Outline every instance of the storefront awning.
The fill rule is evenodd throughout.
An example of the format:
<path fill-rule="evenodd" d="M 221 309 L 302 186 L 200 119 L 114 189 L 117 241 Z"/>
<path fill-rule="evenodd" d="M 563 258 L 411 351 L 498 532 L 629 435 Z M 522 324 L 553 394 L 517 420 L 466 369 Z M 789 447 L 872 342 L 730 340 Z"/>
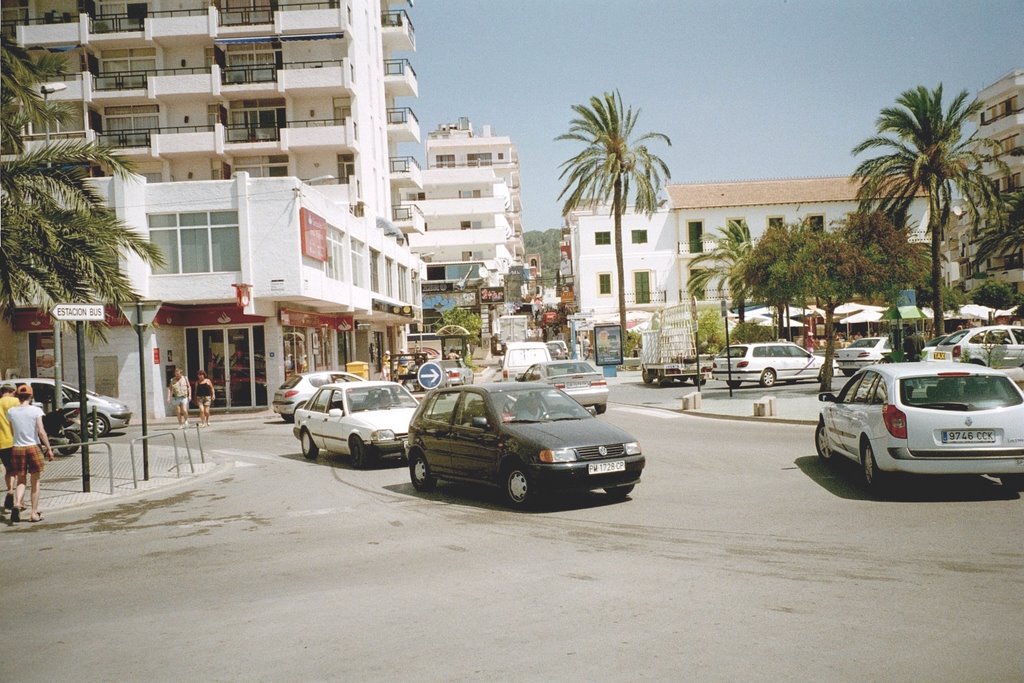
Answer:
<path fill-rule="evenodd" d="M 279 38 L 283 42 L 302 41 L 325 40 L 339 40 L 344 37 L 344 33 L 324 33 L 320 34 L 308 34 L 283 36 Z"/>

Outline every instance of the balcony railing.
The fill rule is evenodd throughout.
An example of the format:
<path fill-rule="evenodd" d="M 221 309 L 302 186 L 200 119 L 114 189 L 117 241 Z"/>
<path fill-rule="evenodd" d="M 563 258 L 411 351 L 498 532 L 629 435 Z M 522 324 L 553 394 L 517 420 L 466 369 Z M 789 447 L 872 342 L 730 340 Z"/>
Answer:
<path fill-rule="evenodd" d="M 202 124 L 200 125 L 181 126 L 171 127 L 162 127 L 150 132 L 157 134 L 179 134 L 214 132 L 215 128 L 215 124 Z"/>
<path fill-rule="evenodd" d="M 148 84 L 148 75 L 153 72 L 140 71 L 136 72 L 118 72 L 95 75 L 93 83 L 93 88 L 97 91 L 111 91 L 137 89 L 145 89 Z"/>
<path fill-rule="evenodd" d="M 338 59 L 336 60 L 323 60 L 301 61 L 290 62 L 282 64 L 282 69 L 311 69 L 329 67 L 340 67 L 344 65 L 344 60 Z"/>
<path fill-rule="evenodd" d="M 122 15 L 100 15 L 92 19 L 90 26 L 90 32 L 97 34 L 122 32 L 131 31 L 142 31 L 144 25 L 145 17 L 132 17 L 126 14 Z"/>
<path fill-rule="evenodd" d="M 410 123 L 418 124 L 418 120 L 411 108 L 406 107 L 402 108 L 387 109 L 387 124 L 400 125 Z"/>
<path fill-rule="evenodd" d="M 416 205 L 410 204 L 397 206 L 392 207 L 392 220 L 395 222 L 408 222 L 413 220 L 416 215 L 423 216 L 422 212 Z"/>
<path fill-rule="evenodd" d="M 625 300 L 627 304 L 642 304 L 665 303 L 666 299 L 666 290 L 661 290 L 647 291 L 639 290 L 637 291 L 629 291 L 625 292 Z"/>
<path fill-rule="evenodd" d="M 679 254 L 695 254 L 711 252 L 717 248 L 717 241 L 713 240 L 689 240 L 678 243 Z"/>
<path fill-rule="evenodd" d="M 289 3 L 282 2 L 277 8 L 278 11 L 298 11 L 307 10 L 330 9 L 337 9 L 340 5 L 339 0 L 322 0 L 320 1 Z"/>
<path fill-rule="evenodd" d="M 404 75 L 408 72 L 414 77 L 416 77 L 416 73 L 408 59 L 392 59 L 384 61 L 384 76 L 400 76 Z"/>
<path fill-rule="evenodd" d="M 382 27 L 398 27 L 407 26 L 411 38 L 414 34 L 414 27 L 405 10 L 395 10 L 393 11 L 386 11 L 382 13 L 381 23 Z"/>
<path fill-rule="evenodd" d="M 275 65 L 266 65 L 227 66 L 222 72 L 221 80 L 223 85 L 232 85 L 254 83 L 265 83 L 277 81 L 277 71 Z"/>
<path fill-rule="evenodd" d="M 155 18 L 169 18 L 187 16 L 203 16 L 209 13 L 208 7 L 204 4 L 204 6 L 184 9 L 164 10 L 149 11 L 148 16 Z"/>
<path fill-rule="evenodd" d="M 218 24 L 222 26 L 240 26 L 245 25 L 268 24 L 273 23 L 273 17 L 274 9 L 269 5 L 238 9 L 224 9 L 219 12 Z"/>
<path fill-rule="evenodd" d="M 410 173 L 414 169 L 420 170 L 419 162 L 413 157 L 391 157 L 389 161 L 391 173 Z"/>
<path fill-rule="evenodd" d="M 344 126 L 346 118 L 332 118 L 330 119 L 315 119 L 288 121 L 287 128 L 312 128 L 321 127 Z"/>
<path fill-rule="evenodd" d="M 1011 116 L 1024 111 L 1024 107 L 1020 107 L 1015 110 L 1006 109 L 990 118 L 987 117 L 986 112 L 981 113 L 981 125 L 984 126 L 989 125 L 1006 117 Z"/>
<path fill-rule="evenodd" d="M 226 141 L 230 143 L 260 142 L 269 141 L 278 141 L 280 138 L 280 132 L 277 126 L 257 126 L 242 124 L 226 125 Z"/>
<path fill-rule="evenodd" d="M 160 130 L 156 129 L 151 130 L 125 131 L 113 131 L 100 133 L 97 137 L 100 143 L 108 146 L 121 148 L 128 147 L 149 147 L 151 143 L 151 135 Z"/>

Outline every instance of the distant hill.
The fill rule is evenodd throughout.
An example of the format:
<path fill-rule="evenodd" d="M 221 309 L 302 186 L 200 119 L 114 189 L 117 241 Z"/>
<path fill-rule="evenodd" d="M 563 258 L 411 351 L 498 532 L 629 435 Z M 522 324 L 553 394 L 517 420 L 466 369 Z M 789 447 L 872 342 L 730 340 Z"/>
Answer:
<path fill-rule="evenodd" d="M 541 255 L 542 277 L 547 278 L 553 278 L 557 272 L 559 261 L 559 247 L 561 239 L 561 230 L 557 228 L 545 230 L 524 231 L 523 236 L 526 255 L 538 253 Z"/>

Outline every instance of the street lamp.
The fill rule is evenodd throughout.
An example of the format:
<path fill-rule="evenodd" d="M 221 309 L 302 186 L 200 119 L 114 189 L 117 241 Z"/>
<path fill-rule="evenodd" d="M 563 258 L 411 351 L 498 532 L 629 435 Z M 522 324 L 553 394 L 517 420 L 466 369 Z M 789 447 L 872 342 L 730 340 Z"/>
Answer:
<path fill-rule="evenodd" d="M 54 409 L 59 411 L 63 408 L 62 375 L 62 342 L 61 331 L 62 321 L 54 320 L 54 346 L 55 350 L 54 357 Z M 44 100 L 44 107 L 48 105 L 48 96 L 66 89 L 68 84 L 62 82 L 42 83 L 40 90 Z M 45 115 L 45 147 L 48 148 L 50 144 L 50 116 Z M 83 425 L 86 416 L 82 415 Z M 52 166 L 48 160 L 47 167 Z M 84 391 L 84 387 L 80 388 Z"/>

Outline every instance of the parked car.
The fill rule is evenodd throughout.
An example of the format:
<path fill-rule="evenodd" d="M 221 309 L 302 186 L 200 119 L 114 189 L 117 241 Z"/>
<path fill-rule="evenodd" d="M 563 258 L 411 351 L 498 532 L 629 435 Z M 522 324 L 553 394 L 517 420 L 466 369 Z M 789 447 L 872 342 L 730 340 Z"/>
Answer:
<path fill-rule="evenodd" d="M 510 342 L 505 345 L 504 354 L 498 372 L 498 381 L 514 381 L 518 375 L 535 363 L 553 360 L 545 343 L 541 342 Z"/>
<path fill-rule="evenodd" d="M 120 429 L 128 426 L 132 416 L 132 409 L 119 399 L 98 394 L 92 391 L 87 391 L 87 408 L 88 414 L 86 424 L 87 430 L 91 433 L 95 432 L 98 437 L 104 437 L 113 429 Z M 55 406 L 55 381 L 50 378 L 14 378 L 1 381 L 0 383 L 14 385 L 29 384 L 33 390 L 33 402 L 46 410 L 52 410 Z M 80 395 L 77 388 L 62 381 L 62 399 L 64 408 L 79 408 Z M 92 417 L 95 408 L 96 419 L 94 424 Z"/>
<path fill-rule="evenodd" d="M 868 365 L 888 360 L 886 355 L 892 352 L 891 340 L 887 337 L 867 337 L 856 340 L 848 347 L 836 350 L 836 364 L 841 372 L 847 377 L 851 376 L 858 370 Z"/>
<path fill-rule="evenodd" d="M 362 468 L 379 459 L 404 456 L 404 441 L 408 433 L 409 422 L 418 404 L 410 392 L 398 383 L 386 381 L 359 381 L 327 384 L 319 388 L 305 406 L 296 410 L 293 433 L 300 442 L 303 455 L 308 459 L 315 459 L 321 450 L 350 455 L 353 466 Z"/>
<path fill-rule="evenodd" d="M 312 373 L 296 374 L 289 378 L 275 391 L 272 401 L 272 410 L 281 416 L 285 422 L 294 422 L 294 412 L 306 403 L 321 386 L 329 383 L 366 381 L 363 377 L 351 373 L 339 371 L 321 371 Z"/>
<path fill-rule="evenodd" d="M 1024 360 L 1024 326 L 995 325 L 978 327 L 957 331 L 937 345 L 931 355 L 930 360 L 938 362 L 964 362 L 998 368 L 1019 367 Z"/>
<path fill-rule="evenodd" d="M 554 340 L 546 342 L 550 355 L 553 360 L 565 360 L 569 358 L 569 352 L 566 342 L 561 340 Z"/>
<path fill-rule="evenodd" d="M 431 491 L 437 479 L 464 480 L 497 486 L 511 507 L 521 508 L 531 505 L 540 494 L 558 491 L 602 489 L 614 499 L 624 499 L 639 481 L 645 462 L 638 440 L 626 432 L 599 419 L 562 392 L 542 383 L 492 383 L 435 390 L 426 396 L 411 421 L 406 450 L 412 484 L 417 491 Z"/>
<path fill-rule="evenodd" d="M 837 396 L 827 392 L 818 396 L 822 403 L 815 439 L 818 455 L 827 462 L 835 453 L 860 463 L 867 486 L 877 490 L 883 488 L 890 472 L 926 474 L 984 474 L 998 476 L 1005 485 L 1020 488 L 1024 481 L 1024 393 L 1001 371 L 970 365 L 953 367 L 936 364 L 899 363 L 869 366 L 853 376 Z"/>
<path fill-rule="evenodd" d="M 932 354 L 943 341 L 949 338 L 953 334 L 945 334 L 931 339 L 925 342 L 924 346 L 921 353 L 921 361 L 924 362 L 933 360 Z"/>
<path fill-rule="evenodd" d="M 820 380 L 825 358 L 810 353 L 799 346 L 789 342 L 766 342 L 733 345 L 722 351 L 715 359 L 712 368 L 712 378 L 725 381 L 733 389 L 745 382 L 757 382 L 763 387 L 771 387 L 778 381 Z M 731 377 L 728 369 L 731 364 Z"/>
<path fill-rule="evenodd" d="M 525 372 L 518 376 L 518 381 L 543 382 L 563 391 L 584 406 L 593 406 L 598 414 L 603 414 L 607 409 L 608 388 L 607 381 L 601 372 L 588 361 L 552 361 L 532 365 Z"/>
<path fill-rule="evenodd" d="M 437 361 L 442 367 L 447 375 L 447 382 L 449 386 L 457 386 L 461 385 L 472 384 L 474 380 L 474 371 L 460 358 L 458 359 L 446 359 Z"/>

